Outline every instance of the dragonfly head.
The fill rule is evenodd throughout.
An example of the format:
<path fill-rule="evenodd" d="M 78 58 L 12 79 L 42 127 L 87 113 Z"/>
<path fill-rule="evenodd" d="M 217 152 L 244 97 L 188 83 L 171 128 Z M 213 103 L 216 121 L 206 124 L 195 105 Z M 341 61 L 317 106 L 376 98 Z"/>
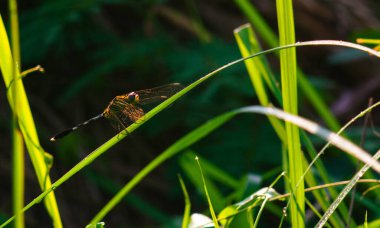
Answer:
<path fill-rule="evenodd" d="M 129 103 L 134 104 L 139 103 L 139 95 L 137 93 L 133 92 L 132 92 L 127 95 L 127 99 Z"/>

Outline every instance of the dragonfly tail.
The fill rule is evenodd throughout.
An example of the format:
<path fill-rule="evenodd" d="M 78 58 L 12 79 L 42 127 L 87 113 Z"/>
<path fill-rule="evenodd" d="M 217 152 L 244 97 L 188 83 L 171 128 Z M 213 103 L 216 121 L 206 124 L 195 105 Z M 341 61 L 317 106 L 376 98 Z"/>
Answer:
<path fill-rule="evenodd" d="M 79 124 L 76 126 L 72 128 L 67 129 L 54 136 L 51 139 L 50 137 L 50 141 L 56 141 L 56 140 L 64 137 L 74 131 L 83 126 L 88 124 L 93 121 L 94 121 L 103 117 L 103 113 L 102 113 L 84 122 Z"/>

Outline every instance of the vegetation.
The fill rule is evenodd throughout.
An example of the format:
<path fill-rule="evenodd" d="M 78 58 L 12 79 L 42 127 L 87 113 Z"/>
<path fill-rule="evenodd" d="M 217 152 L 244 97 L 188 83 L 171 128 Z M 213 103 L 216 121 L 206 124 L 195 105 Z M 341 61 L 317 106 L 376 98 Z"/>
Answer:
<path fill-rule="evenodd" d="M 360 1 L 353 4 L 334 2 L 324 5 L 317 2 L 294 2 L 290 0 L 262 1 L 139 1 L 107 0 L 81 1 L 69 0 L 17 2 L 11 0 L 0 6 L 0 68 L 4 80 L 1 119 L 2 145 L 0 226 L 31 227 L 157 227 L 271 227 L 275 226 L 296 227 L 378 227 L 380 222 L 379 190 L 380 156 L 377 112 L 380 104 L 376 98 L 380 82 L 376 74 L 380 62 L 379 45 L 380 30 L 379 3 L 375 1 Z M 156 105 L 150 105 L 141 119 L 116 132 L 108 121 L 93 122 L 54 143 L 48 140 L 61 130 L 72 127 L 102 112 L 115 96 L 174 82 L 180 82 L 184 88 Z M 138 96 L 128 102 L 139 102 Z"/>

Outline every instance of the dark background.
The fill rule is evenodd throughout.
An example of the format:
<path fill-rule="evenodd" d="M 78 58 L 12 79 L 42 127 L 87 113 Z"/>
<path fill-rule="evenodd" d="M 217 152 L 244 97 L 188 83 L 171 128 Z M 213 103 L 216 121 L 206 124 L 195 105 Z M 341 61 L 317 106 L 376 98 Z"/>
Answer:
<path fill-rule="evenodd" d="M 19 1 L 22 66 L 23 71 L 40 64 L 47 73 L 34 73 L 23 79 L 43 148 L 54 156 L 54 165 L 51 171 L 52 180 L 56 180 L 88 154 L 117 133 L 106 120 L 96 122 L 55 143 L 50 142 L 49 138 L 61 130 L 75 125 L 101 113 L 114 96 L 174 82 L 179 82 L 186 85 L 215 69 L 240 57 L 232 30 L 248 21 L 233 1 L 211 0 L 207 1 L 189 0 L 176 1 L 144 0 L 140 1 L 104 0 L 81 1 L 73 0 L 57 0 L 53 1 Z M 183 135 L 216 115 L 237 108 L 258 103 L 244 66 L 240 64 L 229 69 L 195 89 L 147 123 L 55 191 L 65 227 L 84 226 L 113 195 L 122 186 L 151 160 Z M 378 101 L 380 82 L 378 60 L 354 51 L 337 47 L 307 47 L 298 49 L 297 56 L 300 65 L 342 124 L 366 107 L 370 96 Z M 237 179 L 247 174 L 262 175 L 281 166 L 281 145 L 264 117 L 252 115 L 238 117 L 191 148 Z M 184 206 L 182 193 L 177 178 L 178 172 L 184 176 L 192 201 L 192 212 L 207 211 L 207 203 L 190 183 L 179 165 L 177 156 L 166 163 L 150 175 L 132 191 L 125 201 L 112 210 L 104 220 L 109 227 L 153 226 L 173 223 L 182 215 Z M 328 0 L 296 1 L 294 5 L 297 41 L 324 39 L 354 41 L 358 37 L 380 39 L 380 1 Z M 0 94 L 0 177 L 2 181 L 0 207 L 1 218 L 8 218 L 11 214 L 11 167 L 10 112 L 4 88 Z M 337 167 L 334 162 L 342 159 L 340 153 L 325 156 L 325 161 L 332 176 L 339 180 L 351 177 L 356 169 L 348 162 Z M 25 214 L 28 227 L 48 227 L 51 223 L 42 205 L 38 205 Z M 273 29 L 277 31 L 275 1 L 256 1 L 252 1 Z M 30 162 L 26 155 L 26 202 L 30 202 L 40 191 Z M 300 94 L 300 114 L 323 124 L 307 100 Z M 209 37 L 200 37 L 192 30 L 188 20 L 195 19 L 201 21 Z M 370 134 L 366 146 L 371 152 L 379 147 L 378 140 Z M 1 2 L 1 16 L 9 27 L 7 0 Z M 357 143 L 361 133 L 361 121 L 349 133 Z M 278 62 L 270 55 L 273 70 L 278 74 Z M 180 19 L 171 17 L 173 12 L 186 20 L 182 24 Z M 378 121 L 375 110 L 373 117 Z M 321 146 L 321 141 L 315 141 Z"/>

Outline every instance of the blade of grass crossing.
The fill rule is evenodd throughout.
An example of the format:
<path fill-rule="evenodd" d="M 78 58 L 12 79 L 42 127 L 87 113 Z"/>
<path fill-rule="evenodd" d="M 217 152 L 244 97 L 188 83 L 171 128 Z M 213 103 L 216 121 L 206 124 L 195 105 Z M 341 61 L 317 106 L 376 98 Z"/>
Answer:
<path fill-rule="evenodd" d="M 322 190 L 316 191 L 312 191 L 312 193 L 318 203 L 322 209 L 326 210 L 330 204 L 329 199 L 334 197 L 338 195 L 338 192 L 333 188 L 328 188 L 328 191 Z M 317 156 L 317 152 L 315 151 L 314 147 L 304 131 L 301 131 L 301 138 L 304 146 L 306 147 L 310 157 L 313 158 Z M 326 176 L 327 172 L 324 166 L 319 158 L 315 163 L 315 167 L 317 168 L 320 178 L 326 183 L 331 183 L 327 175 Z M 317 186 L 317 181 L 314 176 L 312 172 L 308 172 L 306 170 L 309 164 L 304 161 L 304 169 L 306 173 L 305 178 L 306 183 L 307 182 L 308 186 Z M 331 224 L 335 227 L 340 227 L 344 226 L 344 223 L 338 215 L 337 213 L 330 218 Z M 348 212 L 346 206 L 339 209 L 343 216 Z M 328 193 L 332 194 L 330 197 Z M 306 157 L 305 160 L 306 162 Z"/>
<path fill-rule="evenodd" d="M 374 165 L 376 161 L 380 158 L 380 151 L 379 149 L 373 157 L 372 156 L 373 160 L 367 163 L 360 169 L 346 186 L 341 192 L 339 195 L 331 205 L 320 220 L 315 227 L 320 228 L 324 226 L 328 219 L 334 212 L 339 205 L 351 190 L 356 184 L 358 181 L 370 167 Z"/>
<path fill-rule="evenodd" d="M 303 179 L 296 189 L 296 184 L 301 178 L 303 174 L 302 155 L 300 145 L 300 139 L 298 127 L 288 122 L 285 125 L 287 138 L 287 148 L 289 156 L 289 175 L 291 182 L 290 184 L 295 191 L 295 200 L 291 200 L 290 206 L 292 226 L 300 228 L 305 226 L 304 221 L 305 200 Z M 285 111 L 295 115 L 298 113 L 297 100 L 297 74 L 296 55 L 295 48 L 292 48 L 280 51 L 280 58 L 281 76 L 282 90 L 283 106 Z M 279 31 L 280 45 L 285 45 L 295 43 L 295 38 L 292 0 L 277 0 L 276 3 Z"/>

